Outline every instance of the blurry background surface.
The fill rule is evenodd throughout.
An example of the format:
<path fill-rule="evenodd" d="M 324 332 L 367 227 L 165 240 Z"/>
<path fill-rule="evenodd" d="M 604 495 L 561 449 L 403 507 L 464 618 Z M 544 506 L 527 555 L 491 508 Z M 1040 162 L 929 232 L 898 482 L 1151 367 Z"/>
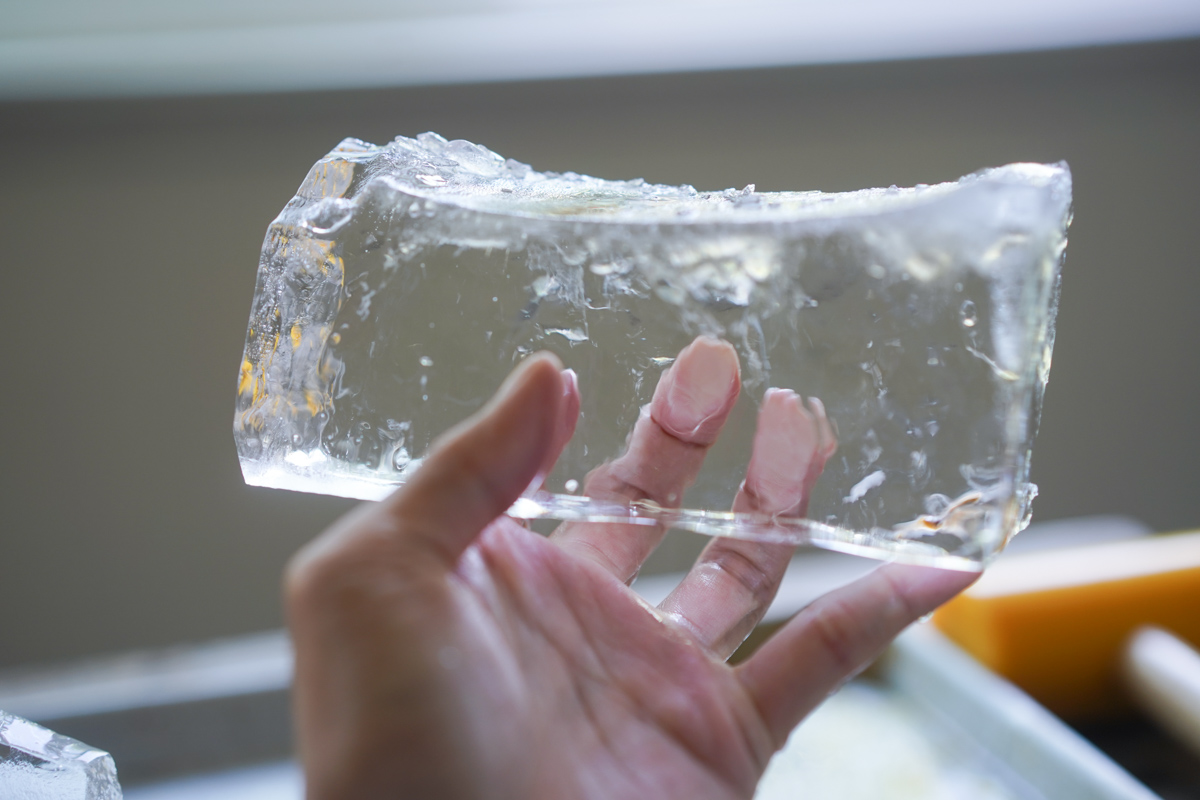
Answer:
<path fill-rule="evenodd" d="M 429 130 L 478 142 L 536 168 L 717 188 L 755 183 L 759 190 L 818 189 L 829 191 L 950 180 L 978 168 L 1015 161 L 1069 161 L 1075 177 L 1076 213 L 1067 260 L 1054 365 L 1034 460 L 1035 520 L 1111 512 L 1130 514 L 1161 530 L 1200 526 L 1196 460 L 1200 447 L 1200 200 L 1200 39 L 1065 50 L 837 64 L 850 58 L 794 58 L 790 68 L 710 54 L 708 64 L 757 68 L 673 74 L 695 63 L 665 60 L 651 75 L 617 75 L 602 65 L 574 72 L 587 78 L 413 85 L 393 74 L 390 88 L 247 93 L 298 86 L 243 84 L 241 94 L 213 94 L 236 85 L 157 83 L 145 65 L 111 73 L 84 59 L 73 73 L 15 60 L 22 46 L 105 32 L 104 23 L 66 15 L 79 29 L 12 26 L 0 39 L 0 230 L 3 234 L 0 307 L 9 337 L 0 404 L 8 432 L 0 449 L 0 668 L 234 634 L 280 625 L 278 578 L 286 558 L 350 505 L 341 500 L 244 487 L 231 436 L 234 391 L 262 235 L 314 162 L 347 135 L 376 142 Z M 645 571 L 682 570 L 703 542 L 691 534 L 672 534 Z M 297 67 L 355 61 L 353 39 L 289 56 Z M 266 18 L 257 33 L 267 43 L 276 32 Z M 502 64 L 484 79 L 513 77 Z"/>
<path fill-rule="evenodd" d="M 835 4 L 816 0 L 340 0 L 334 8 L 324 0 L 209 0 L 203 3 L 163 3 L 158 0 L 40 0 L 0 0 L 0 98 L 26 98 L 187 94 L 213 92 L 301 90 L 591 76 L 951 56 L 1120 43 L 1200 35 L 1200 5 L 1191 0 L 933 0 L 841 0 Z"/>

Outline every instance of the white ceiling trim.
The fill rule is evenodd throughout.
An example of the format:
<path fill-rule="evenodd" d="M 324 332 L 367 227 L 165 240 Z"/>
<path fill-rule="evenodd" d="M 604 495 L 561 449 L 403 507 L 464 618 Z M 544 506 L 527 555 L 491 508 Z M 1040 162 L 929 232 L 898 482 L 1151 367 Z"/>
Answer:
<path fill-rule="evenodd" d="M 355 88 L 610 75 L 919 58 L 1034 50 L 1200 36 L 1200 3 L 1193 0 L 1013 0 L 975 5 L 961 0 L 848 0 L 826 3 L 744 1 L 740 2 L 577 3 L 556 7 L 524 7 L 454 15 L 307 24 L 0 39 L 0 99 L 67 98 Z"/>

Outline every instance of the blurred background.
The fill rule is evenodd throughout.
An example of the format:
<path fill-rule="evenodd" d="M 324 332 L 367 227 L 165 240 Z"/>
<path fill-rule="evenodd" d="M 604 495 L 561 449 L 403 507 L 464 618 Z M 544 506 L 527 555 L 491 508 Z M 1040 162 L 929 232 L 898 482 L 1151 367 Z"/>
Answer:
<path fill-rule="evenodd" d="M 234 391 L 263 233 L 315 161 L 348 135 L 376 143 L 429 130 L 477 142 L 541 169 L 723 188 L 846 190 L 951 180 L 982 167 L 1017 161 L 1070 162 L 1077 201 L 1064 280 L 1054 364 L 1034 459 L 1035 521 L 1103 513 L 1128 514 L 1161 531 L 1200 527 L 1200 200 L 1200 5 L 1166 0 L 990 3 L 713 3 L 479 0 L 339 3 L 336 18 L 316 0 L 182 4 L 2 0 L 0 31 L 0 311 L 9 337 L 0 384 L 0 411 L 8 425 L 0 454 L 0 669 L 226 636 L 280 626 L 279 576 L 287 557 L 351 505 L 342 500 L 245 487 L 231 437 Z M 703 542 L 692 534 L 672 534 L 645 572 L 683 570 Z"/>

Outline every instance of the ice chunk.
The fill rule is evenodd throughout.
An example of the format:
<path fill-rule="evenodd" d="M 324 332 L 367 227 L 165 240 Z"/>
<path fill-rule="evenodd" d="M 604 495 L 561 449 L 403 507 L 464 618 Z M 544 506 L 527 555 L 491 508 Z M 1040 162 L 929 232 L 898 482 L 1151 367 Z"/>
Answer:
<path fill-rule="evenodd" d="M 120 800 L 122 794 L 113 760 L 109 754 L 0 710 L 0 795 L 7 800 Z"/>
<path fill-rule="evenodd" d="M 663 369 L 698 333 L 724 337 L 740 351 L 745 391 L 687 503 L 696 513 L 595 504 L 580 496 L 541 495 L 523 500 L 513 514 L 602 519 L 645 517 L 704 532 L 793 541 L 953 566 L 976 567 L 1025 523 L 1034 488 L 1028 484 L 1029 456 L 1050 361 L 1056 296 L 1070 213 L 1070 175 L 1065 165 L 1018 164 L 978 172 L 955 183 L 846 193 L 717 191 L 539 172 L 471 143 L 425 134 L 379 146 L 348 139 L 317 163 L 265 237 L 238 390 L 235 434 L 245 479 L 252 484 L 365 498 L 379 498 L 405 479 L 435 436 L 482 405 L 522 355 L 551 349 L 579 375 L 584 407 L 577 433 L 549 481 L 551 491 L 578 486 L 589 469 L 616 455 Z M 757 402 L 770 385 L 821 398 L 839 430 L 839 449 L 815 488 L 808 519 L 777 522 L 725 515 L 745 470 Z"/>

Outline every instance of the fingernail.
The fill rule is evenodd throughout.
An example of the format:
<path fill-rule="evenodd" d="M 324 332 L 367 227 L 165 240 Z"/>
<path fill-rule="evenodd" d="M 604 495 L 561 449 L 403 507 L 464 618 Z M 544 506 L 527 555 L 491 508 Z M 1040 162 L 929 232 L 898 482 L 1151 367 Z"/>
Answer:
<path fill-rule="evenodd" d="M 577 375 L 573 369 L 568 368 L 561 371 L 563 379 L 563 393 L 565 397 L 573 394 L 578 393 L 578 380 Z"/>
<path fill-rule="evenodd" d="M 558 452 L 573 435 L 578 421 L 581 398 L 579 393 L 576 373 L 570 368 L 561 370 L 562 390 L 562 403 L 559 424 L 559 439 L 556 443 L 556 452 L 552 455 L 556 460 Z"/>
<path fill-rule="evenodd" d="M 666 412 L 659 422 L 677 435 L 688 437 L 698 432 L 705 423 L 723 410 L 736 390 L 738 378 L 738 365 L 736 355 L 730 346 L 715 339 L 704 337 L 698 339 L 681 353 L 672 370 L 670 387 L 666 399 Z"/>

